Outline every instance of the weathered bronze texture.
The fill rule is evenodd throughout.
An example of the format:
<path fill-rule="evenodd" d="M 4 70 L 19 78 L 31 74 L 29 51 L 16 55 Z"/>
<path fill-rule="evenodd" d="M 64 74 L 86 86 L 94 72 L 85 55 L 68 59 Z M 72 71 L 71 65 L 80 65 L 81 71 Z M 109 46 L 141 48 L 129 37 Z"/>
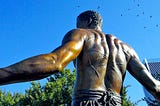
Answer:
<path fill-rule="evenodd" d="M 142 64 L 133 48 L 132 48 L 114 36 L 110 34 L 105 34 L 101 31 L 102 21 L 101 16 L 97 12 L 91 11 L 86 11 L 78 16 L 77 23 L 77 28 L 70 31 L 65 35 L 61 46 L 60 46 L 50 53 L 46 54 L 42 54 L 34 57 L 29 58 L 17 63 L 4 68 L 0 68 L 0 85 L 20 82 L 41 79 L 60 71 L 69 63 L 73 61 L 77 72 L 75 84 L 73 94 L 73 105 L 74 103 L 74 99 L 80 95 L 78 92 L 81 91 L 90 92 L 90 90 L 95 91 L 105 92 L 109 89 L 114 93 L 120 95 L 121 93 L 122 87 L 126 72 L 127 69 L 130 74 L 138 80 L 155 98 L 160 99 L 160 82 L 154 79 L 143 64 Z M 88 97 L 83 101 L 87 101 Z M 97 101 L 99 100 L 97 97 Z"/>

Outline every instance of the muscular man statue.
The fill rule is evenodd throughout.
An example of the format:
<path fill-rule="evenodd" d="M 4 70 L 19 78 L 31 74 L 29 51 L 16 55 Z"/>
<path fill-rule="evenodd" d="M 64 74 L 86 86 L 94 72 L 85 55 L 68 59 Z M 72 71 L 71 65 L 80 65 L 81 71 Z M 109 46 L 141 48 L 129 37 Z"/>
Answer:
<path fill-rule="evenodd" d="M 102 18 L 98 12 L 88 10 L 82 13 L 77 17 L 77 28 L 70 31 L 65 35 L 61 45 L 52 52 L 47 54 L 43 54 L 36 56 L 32 57 L 17 63 L 4 68 L 0 68 L 0 85 L 20 82 L 33 80 L 37 80 L 48 76 L 62 70 L 69 62 L 73 61 L 77 72 L 76 79 L 74 87 L 72 105 L 75 106 L 86 106 L 90 105 L 97 106 L 121 106 L 121 96 L 122 87 L 126 72 L 126 70 L 142 84 L 157 100 L 160 100 L 160 82 L 154 79 L 145 67 L 140 61 L 135 51 L 129 46 L 118 39 L 114 36 L 109 34 L 105 34 L 101 31 L 102 23 Z"/>

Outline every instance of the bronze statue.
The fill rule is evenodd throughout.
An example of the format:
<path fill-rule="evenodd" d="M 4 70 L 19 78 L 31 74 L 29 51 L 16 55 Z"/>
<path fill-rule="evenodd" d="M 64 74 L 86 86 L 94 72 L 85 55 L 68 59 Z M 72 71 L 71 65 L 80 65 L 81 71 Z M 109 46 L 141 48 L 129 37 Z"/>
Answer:
<path fill-rule="evenodd" d="M 0 85 L 35 80 L 41 79 L 60 71 L 69 63 L 73 61 L 77 72 L 76 79 L 74 87 L 72 105 L 75 106 L 85 106 L 89 105 L 98 106 L 102 105 L 103 106 L 120 106 L 122 103 L 120 94 L 121 96 L 122 87 L 126 72 L 127 69 L 130 74 L 134 77 L 158 100 L 160 100 L 160 82 L 154 79 L 143 64 L 140 61 L 135 51 L 129 46 L 114 36 L 109 34 L 105 34 L 101 31 L 102 25 L 102 18 L 98 12 L 88 10 L 82 13 L 77 17 L 77 28 L 70 31 L 65 35 L 61 45 L 52 52 L 47 54 L 43 54 L 36 56 L 32 57 L 17 63 L 4 68 L 0 68 Z"/>

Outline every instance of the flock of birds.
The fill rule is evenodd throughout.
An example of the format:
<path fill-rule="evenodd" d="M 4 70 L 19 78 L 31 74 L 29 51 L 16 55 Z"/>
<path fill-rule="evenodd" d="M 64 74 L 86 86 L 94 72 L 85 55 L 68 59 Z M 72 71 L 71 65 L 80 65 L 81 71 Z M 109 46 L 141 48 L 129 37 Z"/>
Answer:
<path fill-rule="evenodd" d="M 145 12 L 143 11 L 141 13 L 134 15 L 137 17 L 141 17 L 139 16 L 145 15 Z M 137 9 L 138 8 L 142 8 L 142 6 L 142 5 L 138 3 L 139 4 L 136 4 Z M 152 19 L 154 17 L 151 15 L 146 17 L 150 18 L 148 19 Z M 97 10 L 101 9 L 101 6 L 97 6 Z M 133 9 L 128 8 L 127 11 L 131 11 Z M 159 27 L 159 24 L 155 24 L 155 27 Z M 124 16 L 125 16 L 125 15 L 121 13 L 120 15 L 121 17 Z M 146 26 L 142 27 L 145 29 L 148 27 Z M 80 8 L 79 4 L 77 7 L 78 8 Z M 136 0 L 132 0 L 135 2 L 136 2 Z M 142 10 L 143 10 L 144 9 L 142 9 Z"/>

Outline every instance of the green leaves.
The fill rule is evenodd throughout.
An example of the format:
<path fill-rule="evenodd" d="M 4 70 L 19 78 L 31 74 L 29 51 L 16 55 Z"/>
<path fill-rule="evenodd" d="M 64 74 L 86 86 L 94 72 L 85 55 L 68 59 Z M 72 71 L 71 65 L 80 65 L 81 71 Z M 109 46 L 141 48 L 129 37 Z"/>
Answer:
<path fill-rule="evenodd" d="M 19 93 L 12 94 L 9 92 L 4 92 L 0 91 L 0 106 L 20 106 L 17 104 L 21 101 L 20 100 L 24 98 L 24 95 L 23 95 Z"/>
<path fill-rule="evenodd" d="M 124 88 L 123 86 L 122 93 L 122 104 L 123 102 L 122 106 L 133 106 L 133 103 L 129 100 L 131 99 L 127 98 L 127 88 L 131 86 L 125 86 Z"/>

